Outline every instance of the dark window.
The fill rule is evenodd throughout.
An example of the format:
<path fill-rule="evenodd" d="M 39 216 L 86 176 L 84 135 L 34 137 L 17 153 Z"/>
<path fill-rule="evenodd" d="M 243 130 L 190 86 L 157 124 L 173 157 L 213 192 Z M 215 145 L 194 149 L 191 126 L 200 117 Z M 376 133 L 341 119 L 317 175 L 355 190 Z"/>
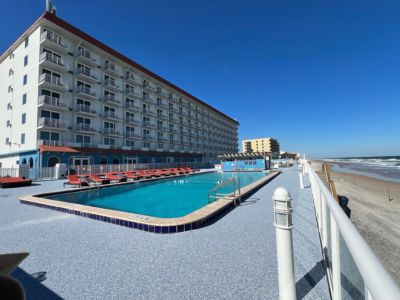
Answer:
<path fill-rule="evenodd" d="M 29 43 L 29 38 L 30 37 L 26 38 L 24 42 L 25 46 L 25 48 L 28 47 Z"/>
<path fill-rule="evenodd" d="M 27 66 L 28 64 L 28 56 L 27 54 L 24 58 L 24 66 Z"/>
<path fill-rule="evenodd" d="M 27 94 L 25 94 L 27 93 L 23 94 L 22 99 L 22 104 L 25 105 L 27 101 Z"/>
<path fill-rule="evenodd" d="M 23 78 L 23 85 L 26 85 L 27 84 L 28 76 L 25 74 Z"/>

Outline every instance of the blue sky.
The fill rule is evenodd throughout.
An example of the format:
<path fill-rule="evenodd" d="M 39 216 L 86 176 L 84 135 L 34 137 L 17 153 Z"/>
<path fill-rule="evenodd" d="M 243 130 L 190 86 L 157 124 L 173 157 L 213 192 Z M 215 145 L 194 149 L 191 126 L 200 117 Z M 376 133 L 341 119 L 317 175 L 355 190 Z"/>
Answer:
<path fill-rule="evenodd" d="M 319 1 L 284 1 L 172 1 L 68 1 L 54 0 L 60 17 L 238 120 L 240 124 L 239 139 L 269 136 L 278 138 L 283 150 L 300 152 L 312 157 L 326 157 L 367 155 L 400 155 L 400 21 L 400 1 Z M 15 0 L 2 3 L 0 14 L 0 52 L 5 50 L 44 10 L 44 0 Z"/>

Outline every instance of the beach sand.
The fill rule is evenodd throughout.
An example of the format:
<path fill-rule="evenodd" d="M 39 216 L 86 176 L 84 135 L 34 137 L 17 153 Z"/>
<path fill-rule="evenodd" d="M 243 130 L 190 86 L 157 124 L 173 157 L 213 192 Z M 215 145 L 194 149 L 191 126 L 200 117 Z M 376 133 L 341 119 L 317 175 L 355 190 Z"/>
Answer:
<path fill-rule="evenodd" d="M 331 178 L 335 183 L 338 195 L 346 196 L 349 200 L 348 206 L 351 210 L 351 220 L 385 267 L 387 271 L 391 273 L 394 279 L 400 284 L 400 184 L 371 178 L 366 176 L 344 173 L 339 173 L 331 172 Z"/>

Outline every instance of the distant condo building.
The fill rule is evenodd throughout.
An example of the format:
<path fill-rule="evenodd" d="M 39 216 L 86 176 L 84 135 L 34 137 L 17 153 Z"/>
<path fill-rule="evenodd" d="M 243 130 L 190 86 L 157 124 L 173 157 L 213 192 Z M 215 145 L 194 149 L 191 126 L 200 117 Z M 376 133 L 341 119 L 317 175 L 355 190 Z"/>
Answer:
<path fill-rule="evenodd" d="M 259 152 L 267 152 L 279 154 L 280 152 L 280 146 L 277 140 L 277 139 L 272 138 L 268 137 L 266 138 L 250 139 L 242 141 L 242 150 L 244 153 Z"/>
<path fill-rule="evenodd" d="M 214 108 L 59 18 L 54 13 L 46 12 L 0 57 L 0 168 L 10 168 L 20 164 L 29 164 L 31 168 L 53 166 L 57 163 L 76 165 L 196 161 L 213 161 L 218 154 L 238 153 L 238 122 Z M 130 37 L 120 37 L 128 43 Z"/>

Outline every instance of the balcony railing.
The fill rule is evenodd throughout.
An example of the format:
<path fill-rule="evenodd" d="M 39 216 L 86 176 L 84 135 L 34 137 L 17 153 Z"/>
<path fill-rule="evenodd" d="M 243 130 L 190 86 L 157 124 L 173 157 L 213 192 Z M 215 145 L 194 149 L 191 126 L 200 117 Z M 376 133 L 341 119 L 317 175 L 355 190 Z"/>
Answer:
<path fill-rule="evenodd" d="M 67 109 L 68 108 L 66 104 L 59 98 L 53 97 L 46 95 L 41 95 L 38 100 L 38 104 L 41 105 L 46 105 L 63 108 Z"/>
<path fill-rule="evenodd" d="M 90 51 L 86 49 L 82 48 L 81 47 L 78 51 L 78 57 L 82 57 L 93 62 L 93 63 L 97 63 L 97 60 L 95 55 Z"/>
<path fill-rule="evenodd" d="M 97 111 L 94 109 L 89 105 L 79 104 L 77 107 L 77 111 L 80 112 L 82 112 L 90 114 L 97 115 Z"/>
<path fill-rule="evenodd" d="M 156 138 L 152 135 L 148 134 L 143 134 L 143 140 L 152 141 L 156 140 L 154 139 Z"/>
<path fill-rule="evenodd" d="M 106 62 L 105 66 L 105 70 L 109 71 L 113 71 L 112 72 L 120 75 L 121 73 L 121 71 L 119 67 L 113 63 L 110 62 Z"/>
<path fill-rule="evenodd" d="M 129 102 L 125 104 L 125 108 L 130 109 L 139 110 L 143 110 L 139 107 L 134 105 L 134 103 L 131 103 Z"/>
<path fill-rule="evenodd" d="M 153 123 L 147 121 L 143 121 L 143 126 L 147 127 L 156 128 L 156 125 Z"/>
<path fill-rule="evenodd" d="M 140 124 L 142 123 L 138 120 L 132 117 L 126 117 L 125 120 L 125 122 L 135 124 Z"/>
<path fill-rule="evenodd" d="M 149 96 L 150 95 L 143 95 L 143 100 L 146 101 L 154 103 L 154 98 Z"/>
<path fill-rule="evenodd" d="M 94 80 L 98 80 L 99 79 L 97 75 L 94 72 L 83 67 L 79 67 L 77 73 L 78 75 L 82 75 L 90 78 Z"/>
<path fill-rule="evenodd" d="M 104 118 L 106 118 L 117 119 L 117 120 L 121 118 L 114 112 L 110 111 L 106 111 L 105 113 L 104 111 Z"/>
<path fill-rule="evenodd" d="M 63 88 L 68 89 L 68 85 L 60 78 L 52 75 L 50 74 L 41 74 L 39 78 L 40 83 L 41 82 L 45 82 L 49 84 Z"/>
<path fill-rule="evenodd" d="M 78 86 L 77 87 L 77 91 L 78 93 L 93 97 L 96 97 L 96 92 L 94 92 L 91 88 L 83 86 L 84 85 L 80 85 Z"/>
<path fill-rule="evenodd" d="M 53 54 L 48 52 L 45 52 L 40 55 L 40 61 L 47 61 L 52 63 L 61 67 L 64 67 L 65 69 L 69 69 L 65 63 L 64 62 L 62 58 Z"/>
<path fill-rule="evenodd" d="M 126 89 L 126 93 L 129 97 L 129 95 L 137 97 L 140 97 L 140 94 L 137 92 L 136 92 L 134 88 L 128 87 Z"/>
<path fill-rule="evenodd" d="M 67 129 L 68 127 L 68 123 L 64 121 L 57 119 L 50 118 L 46 117 L 40 117 L 38 121 L 38 126 L 41 127 L 48 127 L 62 129 Z"/>
<path fill-rule="evenodd" d="M 141 111 L 145 114 L 149 114 L 152 115 L 156 114 L 154 112 L 148 109 L 144 109 Z"/>
<path fill-rule="evenodd" d="M 121 105 L 121 102 L 118 100 L 117 99 L 115 96 L 116 95 L 106 94 L 108 95 L 104 95 L 104 101 L 114 103 L 120 105 Z"/>
<path fill-rule="evenodd" d="M 139 83 L 136 79 L 133 73 L 127 73 L 125 77 L 125 80 L 128 81 L 132 82 L 136 84 L 140 84 Z"/>
<path fill-rule="evenodd" d="M 116 89 L 119 89 L 119 87 L 114 79 L 110 78 L 106 78 L 104 82 L 105 85 Z"/>
<path fill-rule="evenodd" d="M 114 128 L 104 128 L 104 134 L 111 135 L 120 135 L 119 131 L 118 131 Z"/>
<path fill-rule="evenodd" d="M 141 138 L 141 135 L 138 134 L 133 131 L 125 131 L 125 136 L 128 137 L 137 138 Z"/>
<path fill-rule="evenodd" d="M 38 140 L 38 145 L 55 146 L 60 146 L 63 144 L 58 140 Z"/>
<path fill-rule="evenodd" d="M 51 32 L 46 31 L 41 34 L 41 41 L 48 40 L 49 40 L 62 47 L 66 49 L 68 49 L 69 45 L 62 37 L 58 35 Z"/>
<path fill-rule="evenodd" d="M 95 128 L 90 126 L 89 124 L 84 124 L 80 123 L 76 125 L 76 131 L 80 131 L 89 132 L 97 133 L 97 130 Z"/>

